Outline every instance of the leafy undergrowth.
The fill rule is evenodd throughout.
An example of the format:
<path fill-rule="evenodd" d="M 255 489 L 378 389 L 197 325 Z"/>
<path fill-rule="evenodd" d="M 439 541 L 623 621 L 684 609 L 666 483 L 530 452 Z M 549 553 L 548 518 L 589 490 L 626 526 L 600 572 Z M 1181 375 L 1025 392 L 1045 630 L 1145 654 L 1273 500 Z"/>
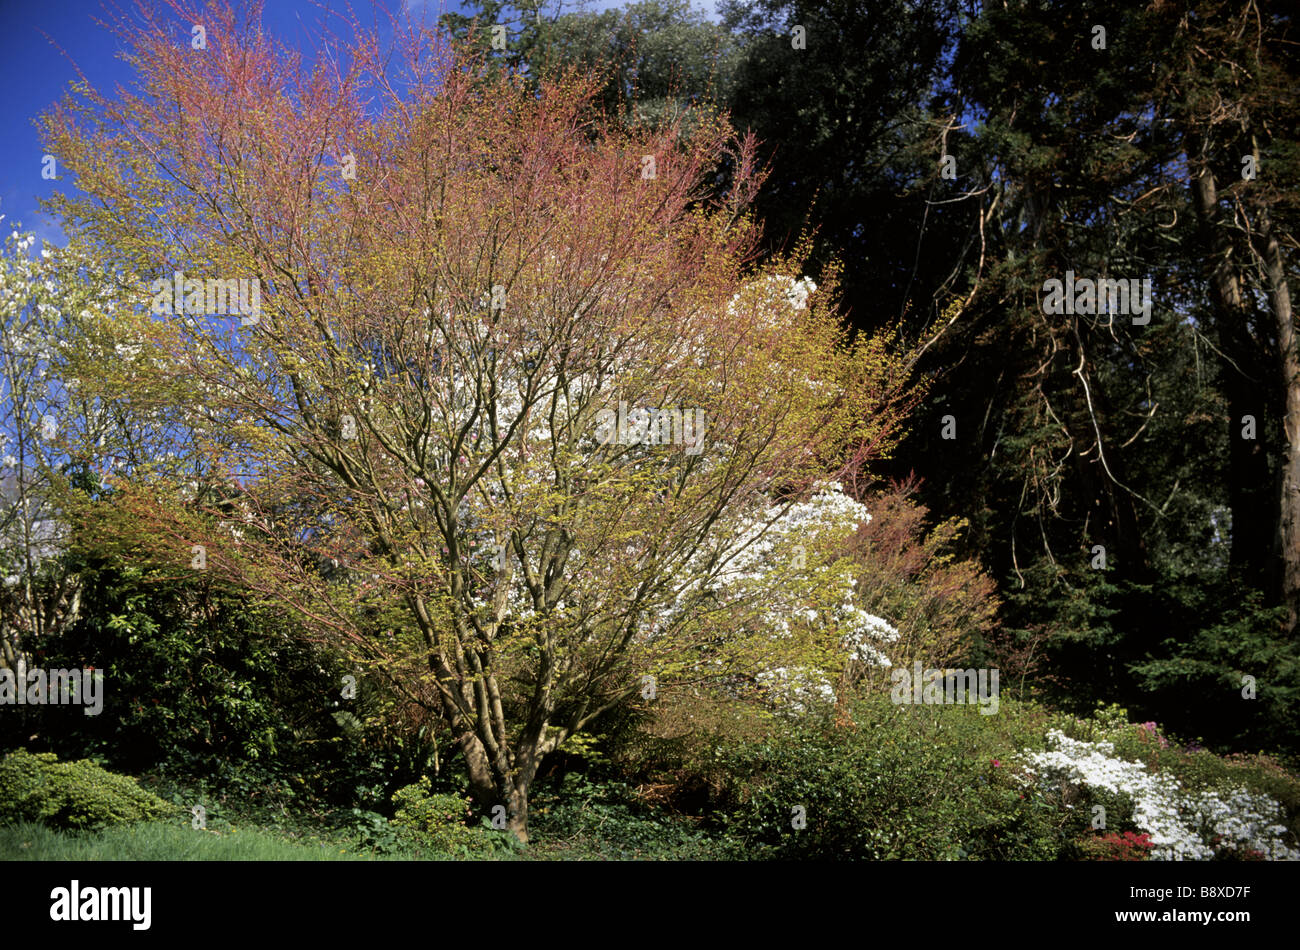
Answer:
<path fill-rule="evenodd" d="M 1086 720 L 1004 698 L 996 717 L 966 706 L 899 706 L 876 696 L 841 717 L 811 715 L 772 724 L 765 735 L 740 740 L 717 737 L 672 760 L 660 752 L 653 770 L 599 752 L 595 738 L 535 786 L 530 809 L 530 844 L 524 848 L 473 809 L 463 790 L 422 780 L 392 792 L 367 787 L 341 805 L 309 792 L 304 782 L 263 772 L 209 779 L 150 774 L 137 781 L 175 813 L 163 819 L 115 824 L 107 828 L 54 828 L 24 820 L 0 829 L 0 860 L 453 860 L 600 861 L 816 859 L 1041 860 L 1162 860 L 1171 855 L 1214 860 L 1286 859 L 1295 856 L 1300 819 L 1300 777 L 1264 755 L 1219 756 L 1165 734 L 1156 723 L 1130 723 L 1124 709 L 1103 706 Z M 61 801 L 89 793 L 70 783 Z"/>
<path fill-rule="evenodd" d="M 202 803 L 208 832 L 255 831 L 271 840 L 340 859 L 446 860 L 722 860 L 742 857 L 740 844 L 701 827 L 702 820 L 645 805 L 630 786 L 616 781 L 595 781 L 577 772 L 557 783 L 539 786 L 530 808 L 530 843 L 521 849 L 506 832 L 484 827 L 463 827 L 455 848 L 438 848 L 447 838 L 417 834 L 400 822 L 368 809 L 334 807 L 274 781 L 263 781 L 255 791 L 246 786 L 213 788 L 195 778 L 145 776 L 140 783 L 169 801 L 188 809 Z M 189 831 L 192 818 L 187 813 L 182 830 Z"/>
<path fill-rule="evenodd" d="M 525 856 L 535 860 L 728 860 L 744 858 L 741 843 L 703 829 L 701 819 L 652 808 L 639 801 L 633 789 L 620 781 L 594 782 L 580 773 L 571 773 L 554 786 L 538 791 L 530 812 L 531 841 Z"/>

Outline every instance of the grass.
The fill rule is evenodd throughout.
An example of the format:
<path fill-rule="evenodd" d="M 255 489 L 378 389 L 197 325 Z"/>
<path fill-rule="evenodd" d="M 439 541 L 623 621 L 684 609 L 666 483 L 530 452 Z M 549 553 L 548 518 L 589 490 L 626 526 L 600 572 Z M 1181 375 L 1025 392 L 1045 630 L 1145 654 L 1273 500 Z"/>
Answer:
<path fill-rule="evenodd" d="M 67 861 L 311 861 L 334 860 L 402 860 L 402 855 L 378 855 L 372 852 L 355 852 L 319 844 L 306 844 L 289 841 L 259 829 L 234 829 L 227 831 L 199 830 L 159 821 L 112 827 L 96 833 L 74 833 L 55 830 L 39 824 L 25 822 L 0 828 L 0 860 Z"/>
<path fill-rule="evenodd" d="M 387 853 L 361 848 L 355 850 L 338 847 L 333 843 L 292 841 L 282 837 L 283 832 L 257 828 L 244 828 L 225 831 L 197 830 L 164 821 L 115 826 L 95 833 L 61 831 L 28 821 L 0 828 L 0 861 L 374 861 L 457 860 L 453 857 L 403 849 Z M 646 850 L 602 840 L 597 836 L 581 834 L 565 839 L 540 838 L 522 855 L 495 855 L 485 860 L 602 860 L 707 859 L 720 857 L 697 848 L 687 848 L 679 854 L 661 848 Z"/>

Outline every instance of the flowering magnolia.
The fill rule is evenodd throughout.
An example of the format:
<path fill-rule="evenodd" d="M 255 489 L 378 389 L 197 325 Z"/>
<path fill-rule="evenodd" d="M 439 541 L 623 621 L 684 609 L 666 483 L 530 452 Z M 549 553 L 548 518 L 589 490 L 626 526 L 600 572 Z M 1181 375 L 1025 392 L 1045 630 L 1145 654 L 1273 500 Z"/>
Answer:
<path fill-rule="evenodd" d="M 1237 850 L 1255 851 L 1272 860 L 1300 860 L 1300 852 L 1289 846 L 1280 804 L 1270 797 L 1243 789 L 1188 791 L 1172 776 L 1149 772 L 1144 764 L 1113 758 L 1114 744 L 1104 741 L 1093 743 L 1071 739 L 1058 730 L 1048 732 L 1049 751 L 1024 754 L 1030 772 L 1048 787 L 1062 780 L 1131 796 L 1134 804 L 1133 823 L 1149 835 L 1154 847 L 1151 856 L 1157 860 L 1209 860 L 1215 856 L 1215 847 L 1229 846 Z"/>
<path fill-rule="evenodd" d="M 0 599 L 0 665 L 14 667 L 19 657 L 75 619 L 80 604 L 78 579 L 64 571 L 53 556 L 66 547 L 68 530 L 60 493 L 73 466 L 81 461 L 68 447 L 78 441 L 100 441 L 121 430 L 117 407 L 80 398 L 63 369 L 78 313 L 93 313 L 111 320 L 114 305 L 92 266 L 74 256 L 57 254 L 46 246 L 38 257 L 30 253 L 35 237 L 12 231 L 0 256 L 0 450 L 0 576 L 4 577 L 5 594 Z"/>

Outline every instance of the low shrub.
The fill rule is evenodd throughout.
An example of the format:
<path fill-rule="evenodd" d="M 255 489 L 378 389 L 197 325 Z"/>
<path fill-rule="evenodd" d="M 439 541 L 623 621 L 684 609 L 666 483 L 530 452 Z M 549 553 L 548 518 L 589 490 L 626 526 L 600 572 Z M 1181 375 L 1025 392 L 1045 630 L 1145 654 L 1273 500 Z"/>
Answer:
<path fill-rule="evenodd" d="M 532 848 L 540 849 L 542 856 L 602 860 L 715 860 L 747 857 L 730 841 L 699 828 L 699 820 L 677 812 L 656 794 L 664 790 L 649 786 L 634 788 L 623 782 L 609 779 L 592 780 L 587 774 L 571 772 L 556 780 L 539 785 L 531 807 Z"/>
<path fill-rule="evenodd" d="M 1185 755 L 1159 733 L 1154 723 L 1145 723 L 1117 733 L 1148 755 L 1129 758 L 1117 753 L 1117 740 L 1077 740 L 1055 729 L 1048 736 L 1052 749 L 1042 752 L 1028 752 L 1016 758 L 1030 781 L 1026 787 L 1084 802 L 1119 791 L 1127 798 L 1124 815 L 1101 813 L 1107 827 L 1117 831 L 1130 829 L 1116 826 L 1132 823 L 1137 831 L 1149 833 L 1153 846 L 1151 857 L 1157 860 L 1299 859 L 1294 835 L 1288 827 L 1287 805 L 1264 792 L 1253 791 L 1238 782 L 1206 787 L 1205 780 L 1215 773 L 1225 775 L 1223 768 L 1200 761 L 1205 752 Z M 1189 762 L 1201 781 L 1184 784 L 1178 773 L 1187 774 Z M 1251 769 L 1237 770 L 1240 778 Z"/>
<path fill-rule="evenodd" d="M 430 780 L 423 776 L 418 782 L 399 789 L 391 797 L 396 809 L 391 825 L 412 835 L 436 851 L 455 857 L 464 857 L 489 854 L 500 848 L 510 849 L 504 835 L 491 834 L 492 829 L 472 828 L 467 823 L 474 817 L 470 800 L 459 795 L 432 793 Z"/>
<path fill-rule="evenodd" d="M 1122 834 L 1113 832 L 1087 835 L 1078 840 L 1079 848 L 1084 860 L 1117 861 L 1142 861 L 1148 858 L 1153 847 L 1149 834 L 1129 831 Z"/>
<path fill-rule="evenodd" d="M 973 708 L 897 706 L 878 696 L 856 705 L 850 727 L 811 717 L 785 725 L 765 739 L 717 751 L 734 780 L 725 795 L 726 831 L 748 842 L 757 857 L 837 859 L 988 859 L 1047 860 L 1065 856 L 1084 826 L 1076 812 L 1064 812 L 1041 791 L 1026 787 L 1007 764 L 1008 756 L 1034 733 L 1007 702 L 999 716 L 983 716 Z"/>
<path fill-rule="evenodd" d="M 20 749 L 5 756 L 0 762 L 0 824 L 11 824 L 23 820 L 40 822 L 53 827 L 76 830 L 97 830 L 111 825 L 164 818 L 177 812 L 174 806 L 142 788 L 131 778 L 106 771 L 88 759 L 61 763 L 53 753 L 31 753 Z"/>

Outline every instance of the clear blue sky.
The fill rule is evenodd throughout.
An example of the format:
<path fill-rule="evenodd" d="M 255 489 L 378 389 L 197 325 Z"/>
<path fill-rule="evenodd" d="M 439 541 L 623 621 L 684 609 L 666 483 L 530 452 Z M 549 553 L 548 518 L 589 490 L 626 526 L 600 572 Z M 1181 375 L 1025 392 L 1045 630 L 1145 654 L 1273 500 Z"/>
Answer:
<path fill-rule="evenodd" d="M 43 150 L 34 121 L 38 115 L 57 102 L 80 71 L 97 89 L 105 90 L 133 81 L 132 71 L 119 57 L 123 45 L 103 23 L 114 16 L 105 12 L 105 0 L 0 0 L 0 89 L 4 90 L 3 123 L 0 127 L 0 212 L 6 216 L 2 226 L 7 233 L 17 221 L 38 236 L 62 243 L 60 229 L 40 213 L 36 199 L 50 195 L 57 183 L 41 178 Z M 344 0 L 267 0 L 263 15 L 264 26 L 283 41 L 305 51 L 313 46 L 328 9 L 346 10 Z M 117 8 L 131 17 L 136 13 L 135 0 L 119 0 Z M 430 0 L 430 13 L 436 17 L 439 0 Z M 385 0 L 387 5 L 394 6 L 402 0 Z M 366 7 L 361 3 L 354 5 L 360 14 Z"/>
<path fill-rule="evenodd" d="M 132 71 L 119 59 L 120 43 L 111 31 L 96 23 L 112 17 L 105 13 L 106 0 L 0 0 L 0 90 L 4 90 L 0 126 L 0 212 L 6 216 L 1 226 L 6 234 L 18 222 L 41 238 L 63 243 L 60 228 L 40 214 L 37 199 L 51 195 L 56 183 L 41 178 L 43 154 L 33 119 L 58 101 L 80 70 L 97 89 L 106 90 L 132 81 Z M 264 28 L 285 42 L 307 53 L 314 46 L 327 10 L 346 11 L 347 0 L 266 0 L 263 16 Z M 457 0 L 376 0 L 391 10 L 403 6 L 417 16 L 423 10 L 432 21 L 444 9 L 460 9 Z M 714 0 L 694 0 L 691 5 L 714 17 Z M 354 0 L 352 5 L 362 19 L 368 19 L 368 0 Z M 599 10 L 624 5 L 611 0 L 597 0 L 586 7 Z M 117 7 L 131 16 L 136 12 L 135 0 L 117 0 Z"/>

